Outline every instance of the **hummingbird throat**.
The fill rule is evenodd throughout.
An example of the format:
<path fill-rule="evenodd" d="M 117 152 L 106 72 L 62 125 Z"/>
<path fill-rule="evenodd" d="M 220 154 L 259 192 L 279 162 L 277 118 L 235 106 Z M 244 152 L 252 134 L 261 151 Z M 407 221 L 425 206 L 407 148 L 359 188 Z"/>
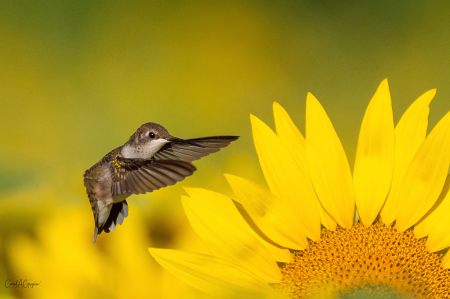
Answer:
<path fill-rule="evenodd" d="M 155 155 L 165 144 L 171 142 L 165 139 L 158 139 L 156 140 L 151 140 L 144 144 L 136 145 L 133 146 L 128 144 L 123 147 L 121 151 L 121 155 L 125 158 L 135 158 L 148 159 Z"/>

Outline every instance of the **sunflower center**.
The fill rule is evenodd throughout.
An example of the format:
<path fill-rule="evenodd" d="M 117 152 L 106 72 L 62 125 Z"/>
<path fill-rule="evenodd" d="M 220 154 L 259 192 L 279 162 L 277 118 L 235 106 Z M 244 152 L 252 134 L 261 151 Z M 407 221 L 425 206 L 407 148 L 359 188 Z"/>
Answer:
<path fill-rule="evenodd" d="M 311 241 L 308 249 L 296 252 L 293 263 L 285 264 L 283 271 L 283 279 L 279 286 L 280 291 L 294 298 L 450 298 L 450 270 L 441 266 L 441 253 L 429 253 L 426 249 L 424 239 L 417 240 L 411 230 L 401 233 L 394 228 L 378 222 L 368 228 L 359 222 L 349 229 L 343 229 L 338 227 L 336 231 L 325 231 L 318 242 Z"/>

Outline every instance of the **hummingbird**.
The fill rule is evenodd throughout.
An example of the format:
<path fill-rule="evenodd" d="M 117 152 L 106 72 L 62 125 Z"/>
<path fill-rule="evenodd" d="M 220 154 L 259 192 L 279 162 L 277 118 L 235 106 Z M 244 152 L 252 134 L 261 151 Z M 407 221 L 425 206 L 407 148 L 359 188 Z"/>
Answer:
<path fill-rule="evenodd" d="M 107 233 L 114 231 L 117 224 L 121 225 L 128 214 L 128 205 L 126 199 L 133 194 L 144 194 L 176 183 L 193 174 L 196 169 L 191 162 L 218 151 L 239 138 L 238 136 L 216 136 L 188 139 L 181 139 L 173 136 L 160 124 L 150 122 L 141 125 L 125 144 L 114 149 L 107 154 L 103 158 L 84 173 L 84 183 L 94 216 L 95 226 L 93 243 L 95 244 L 97 236 L 103 231 Z"/>

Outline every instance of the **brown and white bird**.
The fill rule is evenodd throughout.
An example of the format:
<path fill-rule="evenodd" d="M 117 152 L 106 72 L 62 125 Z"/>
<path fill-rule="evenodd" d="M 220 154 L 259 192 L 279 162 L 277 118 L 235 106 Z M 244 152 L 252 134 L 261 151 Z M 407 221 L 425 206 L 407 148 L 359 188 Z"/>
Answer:
<path fill-rule="evenodd" d="M 218 151 L 222 148 L 227 146 L 233 141 L 237 140 L 239 136 L 216 136 L 182 140 L 172 136 L 163 126 L 152 122 L 141 125 L 125 144 L 113 150 L 106 155 L 97 163 L 84 172 L 84 183 L 94 215 L 95 224 L 94 239 L 94 245 L 98 234 L 104 231 L 108 233 L 113 231 L 117 224 L 121 224 L 128 215 L 128 205 L 125 199 L 134 194 L 143 194 L 174 184 L 193 174 L 196 169 L 190 162 Z"/>

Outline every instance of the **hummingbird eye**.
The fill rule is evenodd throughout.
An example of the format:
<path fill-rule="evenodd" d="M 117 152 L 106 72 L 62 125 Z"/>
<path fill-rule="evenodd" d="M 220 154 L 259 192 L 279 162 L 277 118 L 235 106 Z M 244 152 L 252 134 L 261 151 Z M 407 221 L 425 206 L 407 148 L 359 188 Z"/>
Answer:
<path fill-rule="evenodd" d="M 155 136 L 156 135 L 152 132 L 150 132 L 149 135 L 150 138 L 154 138 Z"/>

